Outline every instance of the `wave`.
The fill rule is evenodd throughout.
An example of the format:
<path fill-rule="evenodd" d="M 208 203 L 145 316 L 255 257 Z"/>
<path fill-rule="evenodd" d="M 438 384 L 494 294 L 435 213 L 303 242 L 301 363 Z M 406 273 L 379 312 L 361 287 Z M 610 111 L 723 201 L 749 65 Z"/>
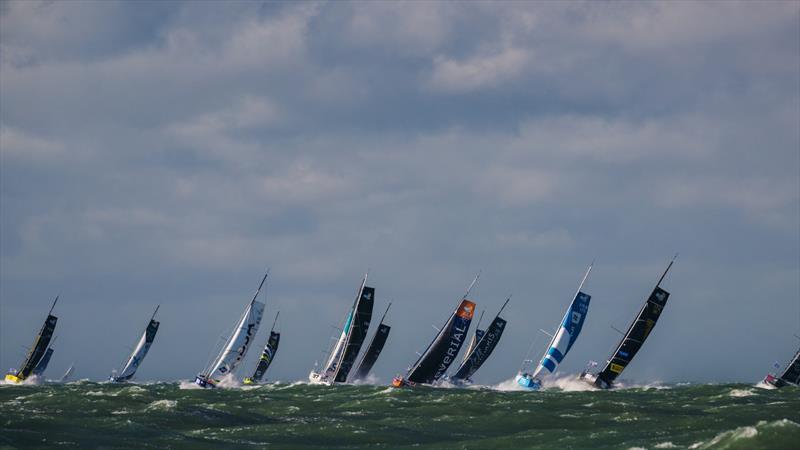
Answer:
<path fill-rule="evenodd" d="M 796 433 L 800 430 L 800 424 L 784 418 L 783 419 L 770 422 L 764 421 L 760 421 L 754 426 L 747 426 L 739 427 L 719 433 L 713 438 L 707 441 L 700 441 L 692 444 L 687 448 L 702 450 L 716 448 L 760 448 L 768 444 L 775 444 L 778 439 L 783 440 L 788 438 L 788 442 L 793 442 L 799 436 L 787 436 L 780 432 L 787 428 Z M 757 442 L 758 437 L 763 437 L 763 442 Z"/>

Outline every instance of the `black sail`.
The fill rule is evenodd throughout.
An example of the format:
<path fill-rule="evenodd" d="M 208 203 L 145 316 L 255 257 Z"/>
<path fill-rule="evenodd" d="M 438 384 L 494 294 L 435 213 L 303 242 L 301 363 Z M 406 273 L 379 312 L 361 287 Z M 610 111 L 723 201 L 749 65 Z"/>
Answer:
<path fill-rule="evenodd" d="M 780 377 L 780 379 L 786 382 L 791 383 L 796 385 L 800 383 L 800 350 L 798 350 L 791 362 L 787 365 L 786 369 Z"/>
<path fill-rule="evenodd" d="M 452 379 L 457 380 L 470 380 L 472 376 L 482 365 L 489 357 L 496 347 L 501 337 L 506 325 L 507 321 L 498 316 L 493 321 L 482 336 L 472 348 Z"/>
<path fill-rule="evenodd" d="M 51 358 L 54 350 L 52 347 L 49 347 L 33 371 L 32 374 L 37 376 L 41 376 L 47 368 Z"/>
<path fill-rule="evenodd" d="M 416 383 L 424 383 L 429 384 L 439 379 L 447 370 L 457 356 L 466 338 L 474 312 L 475 304 L 464 298 L 426 350 L 408 373 L 407 380 Z"/>
<path fill-rule="evenodd" d="M 257 382 L 261 381 L 264 375 L 274 359 L 277 352 L 280 340 L 280 333 L 278 332 L 271 331 L 270 336 L 259 360 L 258 364 L 252 377 L 253 382 Z"/>
<path fill-rule="evenodd" d="M 35 343 L 28 353 L 25 360 L 22 365 L 22 368 L 18 370 L 16 376 L 22 379 L 29 377 L 42 358 L 45 354 L 53 335 L 58 319 L 55 315 L 49 314 L 37 336 Z"/>
<path fill-rule="evenodd" d="M 368 286 L 364 286 L 361 291 L 360 296 L 354 309 L 354 314 L 345 347 L 334 377 L 334 382 L 345 382 L 354 363 L 366 338 L 373 310 L 375 289 Z"/>
<path fill-rule="evenodd" d="M 378 358 L 388 338 L 391 327 L 382 323 L 378 328 L 367 350 L 362 357 L 354 376 L 354 379 L 364 379 L 367 377 Z"/>
<path fill-rule="evenodd" d="M 665 290 L 656 286 L 640 311 L 637 317 L 629 327 L 613 355 L 609 360 L 604 369 L 598 374 L 596 383 L 602 387 L 609 387 L 627 366 L 639 350 L 652 331 L 661 314 L 670 294 Z"/>

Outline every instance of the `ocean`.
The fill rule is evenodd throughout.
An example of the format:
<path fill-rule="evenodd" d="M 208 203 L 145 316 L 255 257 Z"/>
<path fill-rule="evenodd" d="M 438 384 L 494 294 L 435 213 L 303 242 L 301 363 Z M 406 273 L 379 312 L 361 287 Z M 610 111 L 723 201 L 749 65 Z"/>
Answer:
<path fill-rule="evenodd" d="M 606 391 L 587 390 L 571 378 L 541 392 L 519 392 L 511 381 L 492 387 L 395 389 L 385 386 L 361 385 L 316 386 L 303 383 L 281 383 L 210 390 L 196 389 L 190 381 L 118 385 L 83 381 L 64 384 L 0 385 L 0 448 L 164 448 L 253 449 L 368 448 L 481 449 L 521 448 L 564 449 L 800 449 L 800 389 L 767 390 L 746 384 L 688 384 L 632 387 Z"/>

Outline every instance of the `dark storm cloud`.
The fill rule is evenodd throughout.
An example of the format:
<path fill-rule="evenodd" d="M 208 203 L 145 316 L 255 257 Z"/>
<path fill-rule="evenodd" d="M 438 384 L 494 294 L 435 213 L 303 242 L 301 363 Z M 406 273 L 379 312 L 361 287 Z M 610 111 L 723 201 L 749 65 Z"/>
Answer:
<path fill-rule="evenodd" d="M 201 367 L 218 336 L 231 326 L 267 264 L 273 268 L 267 316 L 280 307 L 285 339 L 273 376 L 283 379 L 302 379 L 328 341 L 331 326 L 342 319 L 362 273 L 370 267 L 380 303 L 395 299 L 391 318 L 396 332 L 376 368 L 384 378 L 404 369 L 444 317 L 477 270 L 484 269 L 475 300 L 490 313 L 512 292 L 508 335 L 478 381 L 494 382 L 511 377 L 537 329 L 555 324 L 589 260 L 599 258 L 589 289 L 594 298 L 584 335 L 563 370 L 578 370 L 587 359 L 602 359 L 618 337 L 607 325 L 625 326 L 674 251 L 682 254 L 666 286 L 675 295 L 648 348 L 631 368 L 630 377 L 666 379 L 753 379 L 795 348 L 790 336 L 800 328 L 798 124 L 800 117 L 800 8 L 794 3 L 598 3 L 257 3 L 163 2 L 148 4 L 101 2 L 5 2 L 0 10 L 0 142 L 2 149 L 0 365 L 13 366 L 35 330 L 51 295 L 63 293 L 56 365 L 76 360 L 86 376 L 99 377 L 120 361 L 155 303 L 162 303 L 162 330 L 141 375 L 148 378 L 188 378 Z"/>

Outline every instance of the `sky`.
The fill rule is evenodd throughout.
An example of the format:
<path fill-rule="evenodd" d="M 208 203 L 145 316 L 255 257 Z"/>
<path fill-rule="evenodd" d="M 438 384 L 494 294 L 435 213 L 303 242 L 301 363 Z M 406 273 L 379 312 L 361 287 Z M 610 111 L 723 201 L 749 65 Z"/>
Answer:
<path fill-rule="evenodd" d="M 387 322 L 394 328 L 374 371 L 381 383 L 406 370 L 442 326 L 478 270 L 482 275 L 471 296 L 490 318 L 509 294 L 508 327 L 495 353 L 473 379 L 489 385 L 514 377 L 532 342 L 536 359 L 548 341 L 538 330 L 555 328 L 590 261 L 597 260 L 584 291 L 593 296 L 582 334 L 560 368 L 562 374 L 579 373 L 590 360 L 604 362 L 633 318 L 675 252 L 680 254 L 662 286 L 672 294 L 658 326 L 622 377 L 638 382 L 753 382 L 798 350 L 800 330 L 800 2 L 285 2 L 104 2 L 3 1 L 0 5 L 0 369 L 18 366 L 57 294 L 58 339 L 48 375 L 56 378 L 74 361 L 77 376 L 101 380 L 123 363 L 157 304 L 162 328 L 136 378 L 143 380 L 190 379 L 203 368 L 222 335 L 230 332 L 269 266 L 265 319 L 257 339 L 260 346 L 278 309 L 282 344 L 267 378 L 284 381 L 305 379 L 347 314 L 365 271 L 376 290 L 376 315 L 392 300 Z M 240 375 L 252 370 L 259 348 L 254 348 Z"/>

